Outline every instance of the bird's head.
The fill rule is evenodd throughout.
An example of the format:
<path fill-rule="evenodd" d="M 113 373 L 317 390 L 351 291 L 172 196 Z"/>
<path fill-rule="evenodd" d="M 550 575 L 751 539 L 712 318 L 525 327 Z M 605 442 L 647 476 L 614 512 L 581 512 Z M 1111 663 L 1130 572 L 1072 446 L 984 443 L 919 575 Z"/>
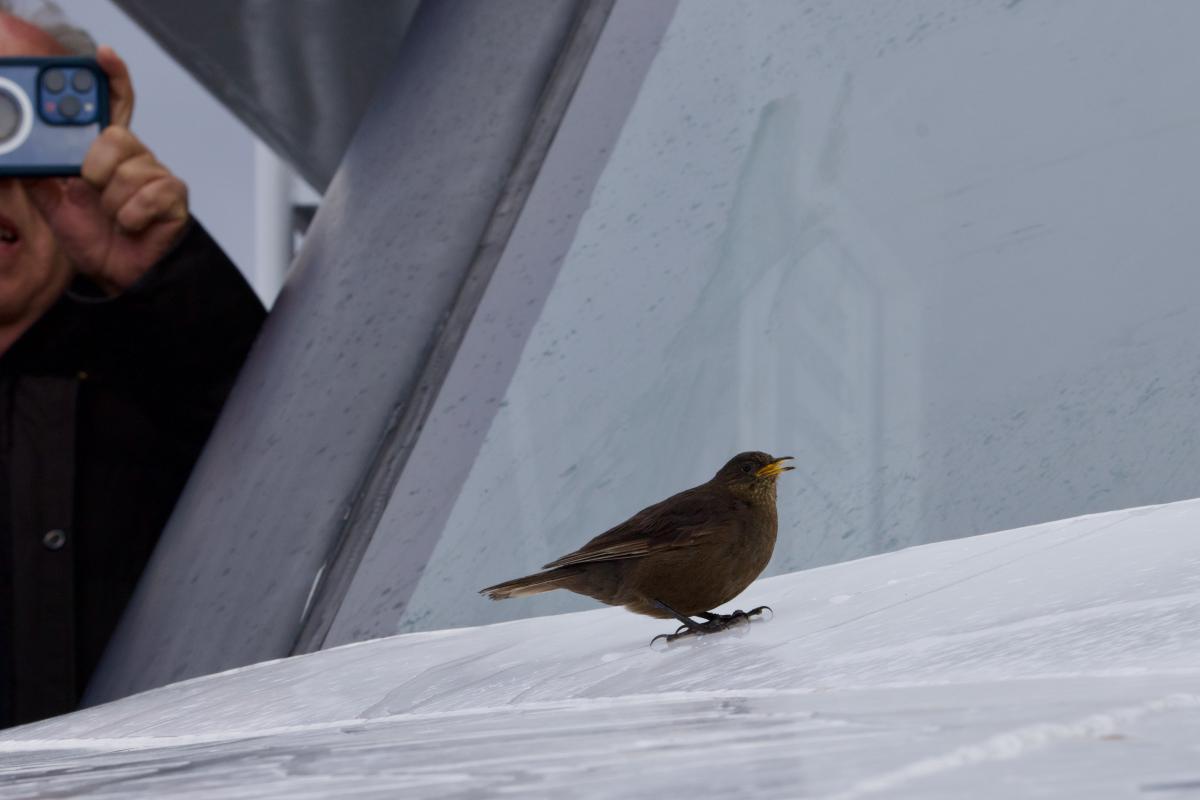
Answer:
<path fill-rule="evenodd" d="M 752 495 L 765 495 L 773 497 L 777 477 L 784 472 L 794 469 L 791 465 L 784 466 L 783 462 L 794 459 L 790 456 L 776 457 L 763 452 L 751 451 L 741 453 L 735 456 L 720 469 L 713 480 L 727 485 L 736 491 Z"/>

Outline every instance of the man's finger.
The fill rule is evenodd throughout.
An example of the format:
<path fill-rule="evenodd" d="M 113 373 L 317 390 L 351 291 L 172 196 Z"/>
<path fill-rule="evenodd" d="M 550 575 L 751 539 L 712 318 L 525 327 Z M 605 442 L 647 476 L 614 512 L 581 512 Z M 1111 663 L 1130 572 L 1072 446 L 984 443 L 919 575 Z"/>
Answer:
<path fill-rule="evenodd" d="M 181 223 L 188 218 L 186 185 L 172 175 L 167 175 L 143 186 L 121 207 L 115 219 L 121 228 L 130 233 L 138 233 L 149 227 L 152 223 L 175 220 Z"/>
<path fill-rule="evenodd" d="M 102 44 L 96 51 L 96 60 L 107 75 L 109 85 L 110 115 L 111 124 L 127 128 L 131 121 L 134 105 L 134 91 L 128 69 L 125 63 L 112 48 Z"/>
<path fill-rule="evenodd" d="M 86 153 L 81 169 L 81 177 L 97 190 L 103 192 L 120 164 L 141 152 L 148 152 L 143 144 L 124 126 L 111 125 L 103 130 Z"/>
<path fill-rule="evenodd" d="M 140 154 L 121 162 L 103 190 L 100 197 L 101 208 L 111 218 L 115 218 L 120 210 L 131 197 L 145 185 L 168 174 L 165 168 L 161 166 L 147 150 Z"/>

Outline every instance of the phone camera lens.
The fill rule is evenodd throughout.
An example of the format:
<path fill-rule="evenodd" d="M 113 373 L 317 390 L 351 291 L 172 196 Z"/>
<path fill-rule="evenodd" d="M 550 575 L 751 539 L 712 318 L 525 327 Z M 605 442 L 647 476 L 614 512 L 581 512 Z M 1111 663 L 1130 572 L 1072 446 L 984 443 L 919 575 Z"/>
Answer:
<path fill-rule="evenodd" d="M 73 119 L 78 115 L 81 109 L 81 104 L 78 98 L 70 94 L 62 100 L 59 104 L 58 110 L 63 117 L 67 119 Z"/>
<path fill-rule="evenodd" d="M 74 73 L 71 79 L 71 84 L 76 91 L 82 93 L 87 93 L 93 88 L 94 82 L 94 77 L 89 69 L 77 69 Z"/>
<path fill-rule="evenodd" d="M 21 109 L 15 98 L 5 91 L 0 90 L 0 144 L 9 141 L 18 131 L 21 119 Z"/>
<path fill-rule="evenodd" d="M 0 76 L 0 156 L 12 152 L 23 144 L 31 131 L 32 119 L 32 105 L 24 89 L 8 77 Z"/>
<path fill-rule="evenodd" d="M 43 86 L 48 92 L 55 93 L 61 92 L 66 87 L 66 78 L 64 72 L 59 69 L 51 69 L 44 73 L 42 81 Z"/>

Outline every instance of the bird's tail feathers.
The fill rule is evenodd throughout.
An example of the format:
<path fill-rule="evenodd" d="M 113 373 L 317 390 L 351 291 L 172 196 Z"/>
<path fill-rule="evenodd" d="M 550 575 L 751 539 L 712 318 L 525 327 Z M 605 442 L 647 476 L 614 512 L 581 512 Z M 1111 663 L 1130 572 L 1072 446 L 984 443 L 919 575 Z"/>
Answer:
<path fill-rule="evenodd" d="M 565 581 L 576 574 L 578 570 L 558 568 L 537 573 L 505 582 L 480 590 L 480 594 L 485 594 L 493 600 L 499 600 L 534 595 L 560 588 Z"/>

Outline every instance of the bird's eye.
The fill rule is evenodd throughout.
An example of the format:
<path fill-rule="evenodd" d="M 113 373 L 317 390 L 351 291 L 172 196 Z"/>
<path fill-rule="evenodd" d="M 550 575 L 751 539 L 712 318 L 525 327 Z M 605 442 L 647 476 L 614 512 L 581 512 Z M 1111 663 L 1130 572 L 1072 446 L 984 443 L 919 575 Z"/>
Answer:
<path fill-rule="evenodd" d="M 745 473 L 750 473 L 753 469 L 753 465 L 748 462 L 742 464 L 742 471 Z"/>

